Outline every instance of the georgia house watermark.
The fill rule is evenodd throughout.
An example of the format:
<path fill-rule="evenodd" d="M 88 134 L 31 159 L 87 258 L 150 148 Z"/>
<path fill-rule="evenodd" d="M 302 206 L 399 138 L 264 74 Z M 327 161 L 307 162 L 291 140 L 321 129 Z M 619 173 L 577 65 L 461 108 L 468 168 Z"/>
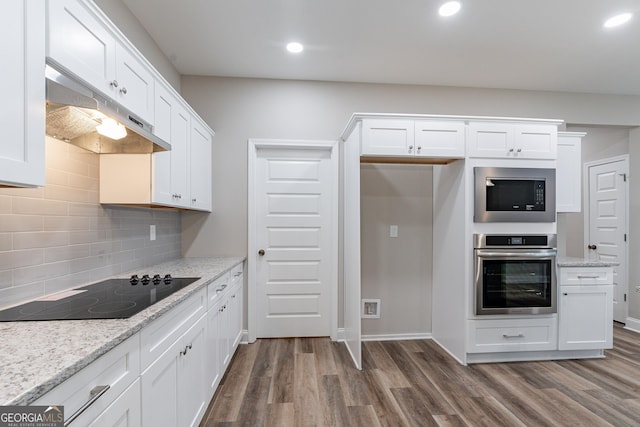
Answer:
<path fill-rule="evenodd" d="M 64 406 L 0 406 L 0 427 L 64 427 Z"/>

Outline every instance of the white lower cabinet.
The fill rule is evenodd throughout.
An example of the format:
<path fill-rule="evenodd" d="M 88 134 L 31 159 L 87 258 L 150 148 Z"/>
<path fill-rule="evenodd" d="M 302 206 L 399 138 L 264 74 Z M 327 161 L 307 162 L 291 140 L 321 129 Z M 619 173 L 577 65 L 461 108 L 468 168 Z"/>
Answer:
<path fill-rule="evenodd" d="M 197 426 L 203 416 L 208 402 L 205 391 L 206 387 L 204 377 L 206 348 L 205 343 L 206 319 L 203 315 L 199 320 L 147 369 L 141 376 L 142 391 L 142 426 L 154 427 L 164 425 L 171 426 Z"/>
<path fill-rule="evenodd" d="M 560 269 L 559 322 L 559 350 L 583 350 L 612 348 L 613 342 L 613 280 L 611 267 L 569 267 Z"/>
<path fill-rule="evenodd" d="M 532 351 L 553 350 L 557 349 L 557 319 L 554 315 L 547 317 L 538 317 L 506 319 L 485 319 L 469 320 L 467 342 L 468 353 L 486 353 Z"/>
<path fill-rule="evenodd" d="M 64 405 L 66 422 L 73 418 L 73 426 L 118 427 L 198 426 L 203 417 L 207 407 L 240 341 L 242 334 L 242 320 L 243 264 L 238 264 L 206 287 L 196 292 L 132 336 L 32 403 L 32 405 Z"/>
<path fill-rule="evenodd" d="M 137 381 L 140 371 L 139 335 L 135 334 L 102 356 L 61 384 L 35 401 L 31 405 L 63 405 L 65 412 L 65 422 L 72 420 L 74 426 L 92 425 L 105 426 L 119 418 L 127 422 L 121 425 L 140 426 L 140 394 L 129 387 Z M 127 392 L 129 397 L 126 402 L 119 399 Z"/>
<path fill-rule="evenodd" d="M 136 427 L 141 425 L 140 380 L 136 378 L 136 381 L 126 390 L 106 409 L 92 422 L 88 425 L 91 427 Z"/>

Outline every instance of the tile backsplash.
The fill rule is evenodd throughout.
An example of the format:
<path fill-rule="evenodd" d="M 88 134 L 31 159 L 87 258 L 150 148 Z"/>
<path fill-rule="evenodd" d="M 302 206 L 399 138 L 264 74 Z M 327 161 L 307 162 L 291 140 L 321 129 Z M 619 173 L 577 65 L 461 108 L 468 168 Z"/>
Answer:
<path fill-rule="evenodd" d="M 157 273 L 142 271 L 143 267 L 181 257 L 181 213 L 178 211 L 105 205 L 99 205 L 99 155 L 48 137 L 46 144 L 46 186 L 38 188 L 0 188 L 0 308 L 15 304 L 72 287 L 104 279 L 120 273 L 139 269 L 143 273 Z M 150 225 L 156 225 L 156 241 L 150 241 Z"/>

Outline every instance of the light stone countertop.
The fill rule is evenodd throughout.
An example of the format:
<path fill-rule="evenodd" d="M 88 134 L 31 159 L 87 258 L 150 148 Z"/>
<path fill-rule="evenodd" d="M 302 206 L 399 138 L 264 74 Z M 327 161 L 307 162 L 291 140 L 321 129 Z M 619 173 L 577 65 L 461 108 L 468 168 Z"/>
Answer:
<path fill-rule="evenodd" d="M 584 258 L 574 257 L 557 257 L 557 265 L 560 267 L 609 267 L 619 265 L 619 263 L 610 261 L 602 260 L 597 260 Z"/>
<path fill-rule="evenodd" d="M 245 257 L 214 257 L 212 258 L 184 258 L 155 265 L 117 276 L 126 277 L 143 270 L 151 272 L 168 273 L 175 277 L 201 277 L 201 279 L 178 291 L 128 319 L 35 321 L 17 322 L 0 322 L 0 405 L 25 405 L 31 403 L 140 330 L 149 323 L 216 279 L 236 265 L 244 261 Z"/>

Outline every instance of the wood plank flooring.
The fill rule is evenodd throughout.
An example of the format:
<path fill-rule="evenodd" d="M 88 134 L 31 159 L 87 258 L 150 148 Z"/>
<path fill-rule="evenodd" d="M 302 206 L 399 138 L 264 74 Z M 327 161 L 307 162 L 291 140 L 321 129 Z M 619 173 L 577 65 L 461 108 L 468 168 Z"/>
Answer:
<path fill-rule="evenodd" d="M 259 340 L 254 344 L 240 346 L 207 411 L 201 427 L 228 426 L 448 426 L 640 426 L 640 335 L 617 326 L 614 330 L 614 349 L 606 351 L 606 359 L 486 364 L 461 366 L 431 340 L 372 342 L 363 344 L 363 371 L 355 370 L 343 343 L 332 343 L 328 338 L 303 338 Z"/>

